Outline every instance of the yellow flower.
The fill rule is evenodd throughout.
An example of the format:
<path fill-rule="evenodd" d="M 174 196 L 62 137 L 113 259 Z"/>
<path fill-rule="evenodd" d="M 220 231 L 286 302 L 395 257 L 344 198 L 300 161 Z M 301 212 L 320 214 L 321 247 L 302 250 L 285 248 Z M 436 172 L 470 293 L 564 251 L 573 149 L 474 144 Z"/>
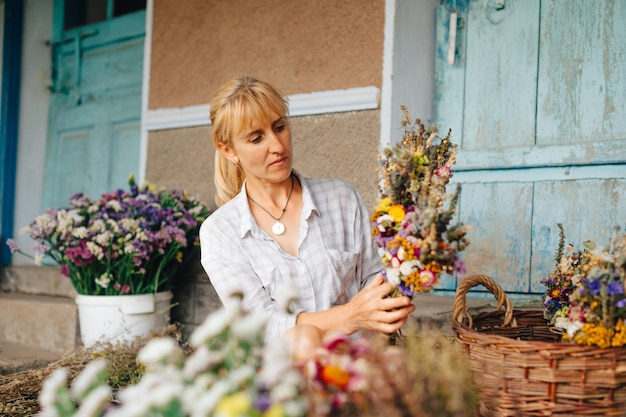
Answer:
<path fill-rule="evenodd" d="M 597 346 L 601 348 L 605 348 L 610 347 L 613 334 L 612 330 L 608 329 L 601 324 L 585 323 L 580 330 L 574 336 L 574 341 L 579 344 L 593 346 Z"/>
<path fill-rule="evenodd" d="M 380 200 L 378 205 L 375 210 L 378 213 L 387 213 L 392 204 L 392 202 L 390 198 L 387 197 Z"/>
<path fill-rule="evenodd" d="M 284 417 L 285 413 L 282 404 L 278 403 L 272 405 L 269 409 L 267 409 L 263 415 L 263 417 Z"/>
<path fill-rule="evenodd" d="M 225 416 L 230 417 L 236 417 L 244 414 L 250 409 L 251 405 L 251 401 L 248 395 L 244 392 L 238 392 L 231 395 L 223 397 L 217 405 L 215 409 L 217 415 Z"/>
<path fill-rule="evenodd" d="M 388 213 L 393 219 L 395 223 L 400 223 L 405 217 L 405 212 L 404 208 L 400 205 L 393 205 L 388 209 Z"/>
<path fill-rule="evenodd" d="M 177 262 L 181 263 L 183 259 L 183 255 L 182 251 L 178 251 L 176 254 L 176 258 Z"/>

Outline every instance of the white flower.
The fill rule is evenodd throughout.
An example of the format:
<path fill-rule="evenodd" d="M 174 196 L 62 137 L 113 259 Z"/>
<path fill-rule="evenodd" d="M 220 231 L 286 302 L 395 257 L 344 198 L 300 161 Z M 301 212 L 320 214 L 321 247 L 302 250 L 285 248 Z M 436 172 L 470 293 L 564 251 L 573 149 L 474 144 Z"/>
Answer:
<path fill-rule="evenodd" d="M 44 254 L 40 252 L 36 252 L 34 255 L 34 261 L 35 265 L 40 266 L 42 266 L 44 255 Z"/>
<path fill-rule="evenodd" d="M 112 392 L 111 393 L 111 388 L 105 385 L 101 385 L 93 390 L 81 404 L 80 408 L 74 415 L 74 417 L 101 417 L 102 411 L 107 404 Z"/>
<path fill-rule="evenodd" d="M 105 223 L 102 219 L 98 219 L 93 222 L 89 228 L 91 232 L 92 231 L 95 232 L 100 233 L 106 230 L 106 227 Z"/>
<path fill-rule="evenodd" d="M 55 227 L 56 223 L 49 214 L 45 213 L 35 218 L 35 223 L 38 229 L 43 230 L 51 229 Z"/>
<path fill-rule="evenodd" d="M 569 319 L 566 317 L 556 317 L 554 322 L 554 326 L 557 328 L 565 330 L 568 328 L 569 323 Z"/>
<path fill-rule="evenodd" d="M 396 268 L 387 268 L 386 271 L 387 280 L 394 288 L 398 286 L 400 283 L 400 270 Z"/>
<path fill-rule="evenodd" d="M 102 246 L 108 246 L 112 240 L 114 236 L 112 232 L 108 230 L 105 231 L 95 236 L 94 239 L 96 243 Z M 95 253 L 93 254 L 97 256 Z"/>
<path fill-rule="evenodd" d="M 83 399 L 89 390 L 94 387 L 94 385 L 100 382 L 99 380 L 105 376 L 107 372 L 106 362 L 104 358 L 100 358 L 88 364 L 84 369 L 74 380 L 71 387 L 71 393 L 74 399 L 79 401 Z"/>
<path fill-rule="evenodd" d="M 88 231 L 86 227 L 82 226 L 78 227 L 73 229 L 71 235 L 79 239 L 83 239 L 87 238 L 88 235 Z"/>
<path fill-rule="evenodd" d="M 289 384 L 280 384 L 272 389 L 272 398 L 276 401 L 282 401 L 296 397 L 298 394 L 297 387 L 293 385 Z"/>
<path fill-rule="evenodd" d="M 182 395 L 184 389 L 181 383 L 175 380 L 166 380 L 164 383 L 156 387 L 148 392 L 147 397 L 143 399 L 153 407 L 160 408 L 164 408 L 174 400 Z"/>
<path fill-rule="evenodd" d="M 399 269 L 401 274 L 404 276 L 407 276 L 414 272 L 420 268 L 421 268 L 421 263 L 417 260 L 413 260 L 409 261 L 405 261 L 401 264 Z"/>
<path fill-rule="evenodd" d="M 212 353 L 206 345 L 201 345 L 190 355 L 189 355 L 185 361 L 183 370 L 183 374 L 187 377 L 191 379 L 196 375 L 204 371 L 213 363 L 212 358 Z M 223 352 L 222 356 L 225 357 L 225 352 Z"/>
<path fill-rule="evenodd" d="M 87 249 L 99 260 L 103 259 L 104 255 L 103 249 L 95 243 L 89 240 L 86 244 Z"/>
<path fill-rule="evenodd" d="M 119 201 L 115 200 L 109 200 L 106 204 L 107 207 L 112 208 L 115 212 L 119 212 L 122 211 L 122 207 Z"/>
<path fill-rule="evenodd" d="M 135 239 L 139 241 L 148 241 L 149 239 L 143 230 L 138 230 L 136 234 Z"/>
<path fill-rule="evenodd" d="M 237 315 L 239 314 L 240 302 L 236 302 L 218 311 L 210 314 L 209 314 L 205 320 L 193 333 L 190 338 L 190 342 L 191 346 L 196 347 L 208 342 L 213 338 L 217 336 L 224 331 L 227 327 L 231 325 Z"/>
<path fill-rule="evenodd" d="M 221 398 L 229 392 L 230 386 L 228 382 L 224 380 L 221 380 L 216 383 L 192 404 L 191 413 L 191 417 L 204 417 L 211 415 Z"/>
<path fill-rule="evenodd" d="M 32 228 L 29 226 L 24 226 L 26 227 L 22 227 L 19 231 L 19 234 L 22 235 L 30 235 L 32 232 Z"/>
<path fill-rule="evenodd" d="M 204 396 L 209 387 L 213 385 L 217 380 L 215 374 L 201 374 L 192 379 L 192 384 L 187 386 L 181 395 L 181 401 L 183 410 L 188 414 L 191 414 L 197 401 Z"/>
<path fill-rule="evenodd" d="M 264 347 L 263 354 L 263 367 L 260 374 L 260 380 L 270 386 L 276 385 L 290 368 L 291 364 L 285 343 L 282 338 L 274 338 L 267 341 Z"/>
<path fill-rule="evenodd" d="M 137 356 L 136 360 L 150 368 L 162 363 L 170 362 L 169 359 L 178 358 L 179 356 L 179 350 L 175 341 L 171 338 L 161 337 L 163 338 L 155 338 L 150 340 L 140 351 Z"/>
<path fill-rule="evenodd" d="M 58 368 L 48 377 L 44 381 L 42 385 L 42 389 L 39 395 L 39 403 L 42 409 L 54 409 L 54 406 L 59 390 L 66 389 L 67 380 L 69 373 L 66 368 Z"/>
<path fill-rule="evenodd" d="M 97 284 L 103 288 L 107 288 L 109 284 L 111 281 L 111 276 L 109 273 L 105 272 L 105 273 L 100 276 L 100 277 L 95 279 L 96 284 Z"/>
<path fill-rule="evenodd" d="M 123 218 L 119 220 L 119 225 L 120 227 L 129 231 L 133 231 L 137 229 L 139 226 L 139 222 L 135 219 L 127 218 Z"/>
<path fill-rule="evenodd" d="M 251 313 L 233 323 L 231 330 L 236 337 L 241 340 L 247 340 L 251 341 L 260 336 L 263 335 L 265 326 L 268 320 L 268 313 L 263 311 L 260 311 Z"/>
<path fill-rule="evenodd" d="M 107 222 L 107 224 L 113 232 L 113 233 L 118 234 L 120 233 L 120 227 L 117 221 L 116 221 L 112 219 L 108 219 Z"/>
<path fill-rule="evenodd" d="M 253 377 L 256 371 L 255 368 L 249 365 L 239 365 L 237 368 L 231 369 L 228 375 L 228 379 L 232 387 L 233 386 L 240 386 L 249 379 Z"/>
<path fill-rule="evenodd" d="M 568 320 L 568 322 L 564 324 L 564 328 L 567 332 L 568 336 L 572 339 L 576 333 L 583 327 L 583 323 L 579 321 L 571 322 L 573 321 Z"/>

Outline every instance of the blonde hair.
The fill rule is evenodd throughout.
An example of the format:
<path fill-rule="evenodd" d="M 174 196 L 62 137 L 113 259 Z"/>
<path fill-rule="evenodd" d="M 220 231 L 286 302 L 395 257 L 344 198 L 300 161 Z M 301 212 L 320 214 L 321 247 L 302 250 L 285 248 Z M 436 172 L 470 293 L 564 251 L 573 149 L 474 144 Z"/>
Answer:
<path fill-rule="evenodd" d="M 238 135 L 255 121 L 268 119 L 275 114 L 282 116 L 287 115 L 288 109 L 287 99 L 283 94 L 269 84 L 249 76 L 243 76 L 231 80 L 223 84 L 217 91 L 210 104 L 210 118 L 212 125 L 211 138 L 216 149 L 214 181 L 216 189 L 216 202 L 219 207 L 232 199 L 240 192 L 245 176 L 243 170 L 223 156 L 217 149 L 218 142 L 232 148 L 232 139 Z"/>

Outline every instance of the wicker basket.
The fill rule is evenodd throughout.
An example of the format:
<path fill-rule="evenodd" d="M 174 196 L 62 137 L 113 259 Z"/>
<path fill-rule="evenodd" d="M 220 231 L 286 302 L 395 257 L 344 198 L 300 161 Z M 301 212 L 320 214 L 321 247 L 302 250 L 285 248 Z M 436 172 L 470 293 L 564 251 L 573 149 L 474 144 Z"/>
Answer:
<path fill-rule="evenodd" d="M 541 310 L 514 310 L 510 301 L 500 286 L 487 276 L 474 275 L 461 282 L 457 289 L 453 307 L 452 326 L 459 340 L 463 344 L 481 396 L 479 412 L 481 416 L 546 416 L 587 415 L 619 416 L 626 415 L 626 348 L 613 348 L 603 349 L 560 342 L 561 336 L 550 330 Z M 497 298 L 498 306 L 494 312 L 477 314 L 473 317 L 469 314 L 466 305 L 466 294 L 471 288 L 480 285 L 485 287 Z"/>

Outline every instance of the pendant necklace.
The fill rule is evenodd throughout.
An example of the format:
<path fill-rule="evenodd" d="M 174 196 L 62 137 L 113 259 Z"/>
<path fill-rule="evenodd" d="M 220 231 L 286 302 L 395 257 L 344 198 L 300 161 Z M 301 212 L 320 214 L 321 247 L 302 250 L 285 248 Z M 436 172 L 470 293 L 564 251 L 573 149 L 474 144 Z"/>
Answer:
<path fill-rule="evenodd" d="M 292 174 L 291 177 L 291 189 L 288 195 L 288 197 L 286 202 L 279 217 L 278 218 L 274 217 L 271 213 L 257 202 L 252 197 L 248 196 L 249 200 L 251 201 L 265 212 L 277 222 L 271 228 L 272 232 L 276 235 L 282 235 L 285 231 L 285 226 L 279 221 L 283 216 L 285 212 L 291 196 L 294 189 L 294 179 Z"/>

